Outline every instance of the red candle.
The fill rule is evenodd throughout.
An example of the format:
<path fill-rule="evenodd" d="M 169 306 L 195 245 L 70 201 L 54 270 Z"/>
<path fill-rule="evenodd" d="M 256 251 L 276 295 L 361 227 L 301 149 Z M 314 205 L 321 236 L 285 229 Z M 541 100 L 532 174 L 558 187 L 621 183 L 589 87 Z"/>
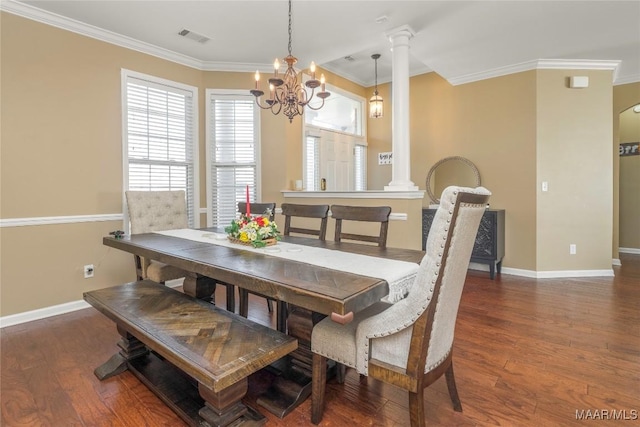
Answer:
<path fill-rule="evenodd" d="M 249 216 L 250 216 L 250 206 L 249 189 L 249 185 L 247 185 L 246 188 L 246 215 Z"/>

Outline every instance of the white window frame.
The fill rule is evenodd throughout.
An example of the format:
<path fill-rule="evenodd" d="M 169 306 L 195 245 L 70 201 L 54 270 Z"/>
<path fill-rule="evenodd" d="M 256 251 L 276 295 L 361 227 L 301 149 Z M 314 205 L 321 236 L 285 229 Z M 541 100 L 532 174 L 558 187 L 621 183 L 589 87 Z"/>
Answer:
<path fill-rule="evenodd" d="M 212 177 L 214 141 L 211 126 L 211 100 L 215 97 L 222 99 L 242 99 L 251 100 L 253 104 L 254 122 L 255 178 L 255 198 L 250 202 L 262 201 L 261 169 L 261 133 L 260 110 L 255 103 L 255 98 L 245 89 L 206 89 L 205 105 L 206 123 L 206 181 L 207 203 L 207 226 L 210 227 L 214 226 L 213 220 L 214 216 L 215 202 L 213 199 L 213 181 Z"/>
<path fill-rule="evenodd" d="M 121 68 L 121 95 L 122 117 L 123 181 L 123 192 L 122 196 L 123 216 L 124 221 L 123 226 L 125 233 L 130 233 L 130 224 L 125 193 L 129 188 L 129 157 L 128 134 L 128 96 L 127 85 L 130 80 L 138 80 L 146 83 L 151 87 L 156 87 L 166 90 L 186 93 L 191 99 L 191 138 L 192 160 L 191 165 L 193 177 L 192 189 L 184 189 L 191 194 L 191 200 L 187 201 L 189 210 L 192 214 L 189 219 L 190 226 L 200 228 L 199 174 L 199 139 L 198 88 L 193 86 Z"/>

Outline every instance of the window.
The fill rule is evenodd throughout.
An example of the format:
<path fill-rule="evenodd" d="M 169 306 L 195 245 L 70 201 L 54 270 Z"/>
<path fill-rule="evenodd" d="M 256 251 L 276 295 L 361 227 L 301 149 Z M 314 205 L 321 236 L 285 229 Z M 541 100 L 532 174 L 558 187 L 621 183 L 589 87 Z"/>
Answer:
<path fill-rule="evenodd" d="M 366 176 L 366 162 L 367 144 L 364 138 L 328 130 L 313 130 L 305 134 L 303 150 L 303 168 L 304 186 L 307 191 L 319 191 L 322 178 L 326 180 L 326 190 L 331 191 L 362 191 L 367 189 Z"/>
<path fill-rule="evenodd" d="M 354 181 L 355 191 L 363 191 L 367 190 L 367 181 L 366 179 L 367 175 L 366 171 L 367 161 L 367 147 L 364 145 L 356 144 L 354 147 Z"/>
<path fill-rule="evenodd" d="M 126 70 L 122 70 L 123 113 L 124 173 L 124 189 L 137 191 L 184 190 L 187 197 L 187 205 L 190 227 L 199 227 L 199 205 L 197 185 L 198 170 L 197 147 L 197 88 Z M 125 220 L 125 228 L 128 228 L 128 220 Z"/>
<path fill-rule="evenodd" d="M 320 137 L 312 135 L 307 135 L 305 139 L 304 158 L 305 158 L 304 169 L 304 188 L 308 191 L 316 191 L 320 190 L 320 167 L 319 169 L 320 156 L 319 152 L 320 148 Z"/>
<path fill-rule="evenodd" d="M 327 84 L 327 90 L 331 92 L 331 96 L 326 99 L 323 107 L 319 110 L 305 109 L 304 115 L 303 166 L 304 186 L 307 191 L 320 191 L 320 182 L 323 177 L 326 181 L 326 189 L 332 191 L 362 191 L 367 189 L 366 173 L 366 141 L 364 123 L 365 99 L 357 95 Z"/>
<path fill-rule="evenodd" d="M 208 169 L 207 174 L 208 226 L 227 226 L 236 216 L 238 202 L 246 200 L 246 188 L 249 187 L 251 201 L 255 201 L 260 194 L 258 178 L 259 174 L 259 111 L 253 96 L 244 91 L 228 91 L 207 89 L 207 147 Z"/>
<path fill-rule="evenodd" d="M 305 109 L 304 120 L 306 125 L 324 129 L 331 130 L 352 135 L 363 136 L 364 134 L 363 124 L 365 119 L 364 110 L 365 99 L 354 94 L 345 91 L 329 84 L 326 84 L 327 91 L 331 92 L 331 96 L 325 99 L 324 105 L 320 110 Z M 311 105 L 318 106 L 319 103 L 312 101 Z M 305 74 L 303 80 L 310 78 Z"/>

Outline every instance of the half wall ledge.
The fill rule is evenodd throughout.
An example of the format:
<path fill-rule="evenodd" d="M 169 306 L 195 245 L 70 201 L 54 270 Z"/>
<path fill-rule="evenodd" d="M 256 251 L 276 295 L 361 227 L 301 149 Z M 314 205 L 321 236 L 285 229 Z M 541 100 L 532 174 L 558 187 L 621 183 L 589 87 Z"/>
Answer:
<path fill-rule="evenodd" d="M 366 191 L 303 191 L 283 190 L 282 193 L 285 198 L 311 198 L 352 199 L 424 199 L 425 190 L 409 191 L 382 191 L 378 190 Z"/>

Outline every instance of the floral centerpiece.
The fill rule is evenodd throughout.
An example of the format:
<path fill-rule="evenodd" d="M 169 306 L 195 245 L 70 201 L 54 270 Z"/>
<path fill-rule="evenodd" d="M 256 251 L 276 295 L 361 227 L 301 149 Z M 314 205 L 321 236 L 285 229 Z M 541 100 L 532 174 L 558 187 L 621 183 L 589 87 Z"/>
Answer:
<path fill-rule="evenodd" d="M 253 246 L 257 248 L 273 245 L 281 239 L 277 224 L 269 219 L 272 213 L 268 211 L 260 216 L 252 216 L 249 214 L 243 214 L 237 219 L 233 220 L 230 226 L 224 227 L 230 241 Z"/>

